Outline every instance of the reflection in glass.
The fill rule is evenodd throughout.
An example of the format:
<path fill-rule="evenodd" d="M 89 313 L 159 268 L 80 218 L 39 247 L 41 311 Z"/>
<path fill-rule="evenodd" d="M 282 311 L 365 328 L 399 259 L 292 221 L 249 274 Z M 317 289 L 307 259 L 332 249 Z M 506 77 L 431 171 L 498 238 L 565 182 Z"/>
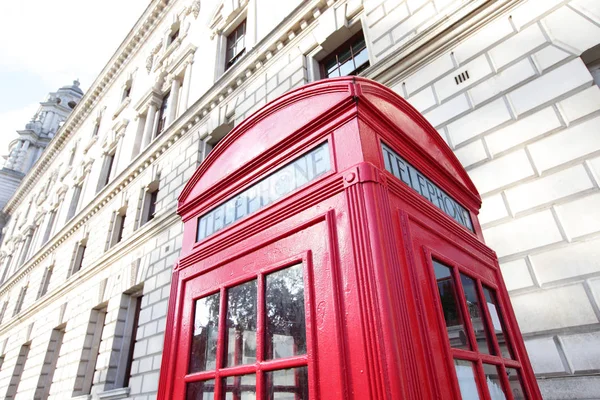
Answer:
<path fill-rule="evenodd" d="M 250 374 L 248 375 L 227 377 L 227 378 L 223 380 L 224 384 L 222 399 L 227 400 L 256 400 L 256 374 Z"/>
<path fill-rule="evenodd" d="M 273 371 L 265 373 L 267 400 L 309 400 L 308 389 L 308 372 L 307 367 L 301 367 L 290 369 Z"/>
<path fill-rule="evenodd" d="M 433 262 L 438 289 L 440 297 L 450 343 L 451 347 L 459 348 L 470 349 L 461 314 L 458 307 L 456 293 L 455 285 L 449 268 L 434 260 Z"/>
<path fill-rule="evenodd" d="M 462 398 L 462 400 L 479 400 L 478 391 L 473 368 L 473 363 L 468 361 L 460 360 L 454 360 L 458 381 Z"/>
<path fill-rule="evenodd" d="M 482 311 L 476 289 L 476 284 L 474 280 L 460 273 L 460 275 L 468 310 L 480 352 L 486 354 L 495 354 L 489 340 L 482 315 Z"/>
<path fill-rule="evenodd" d="M 232 366 L 253 363 L 256 361 L 256 337 L 257 315 L 257 280 L 252 281 L 236 286 L 227 290 L 228 301 L 227 328 L 228 333 L 226 366 Z"/>
<path fill-rule="evenodd" d="M 186 393 L 186 400 L 214 400 L 215 379 L 211 380 L 188 383 Z"/>
<path fill-rule="evenodd" d="M 490 394 L 491 400 L 506 400 L 506 397 L 502 388 L 502 384 L 499 377 L 500 371 L 496 366 L 488 364 L 483 364 L 486 381 L 487 386 Z"/>
<path fill-rule="evenodd" d="M 517 370 L 513 368 L 506 368 L 507 374 L 509 381 L 510 388 L 512 392 L 514 400 L 526 400 L 527 398 L 523 389 L 521 381 L 519 374 Z"/>
<path fill-rule="evenodd" d="M 266 359 L 273 359 L 293 356 L 306 353 L 305 313 L 304 298 L 304 285 L 302 263 L 294 266 L 266 275 Z"/>
<path fill-rule="evenodd" d="M 487 304 L 487 306 L 491 321 L 500 349 L 502 356 L 506 358 L 511 358 L 511 356 L 506 339 L 504 324 L 502 317 L 501 311 L 498 304 L 495 292 L 487 287 L 483 286 L 483 291 Z"/>
<path fill-rule="evenodd" d="M 189 365 L 189 371 L 190 373 L 215 369 L 216 364 L 219 312 L 220 294 L 218 293 L 196 300 L 195 305 L 194 328 L 191 346 L 191 351 Z"/>

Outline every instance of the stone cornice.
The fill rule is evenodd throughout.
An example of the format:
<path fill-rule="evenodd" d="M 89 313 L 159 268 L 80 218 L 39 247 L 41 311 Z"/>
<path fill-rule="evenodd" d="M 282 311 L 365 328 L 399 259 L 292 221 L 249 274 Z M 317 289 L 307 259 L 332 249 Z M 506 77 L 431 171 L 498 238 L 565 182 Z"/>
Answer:
<path fill-rule="evenodd" d="M 113 83 L 115 79 L 131 59 L 134 54 L 144 45 L 146 40 L 171 7 L 174 2 L 169 3 L 168 0 L 153 0 L 150 4 L 93 83 L 50 143 L 40 158 L 26 176 L 15 193 L 3 209 L 9 215 L 13 210 L 30 191 L 34 185 L 62 149 L 65 143 L 90 113 L 97 104 L 99 100 Z"/>
<path fill-rule="evenodd" d="M 444 53 L 450 50 L 459 43 L 508 10 L 523 2 L 525 0 L 500 0 L 496 1 L 482 0 L 475 0 L 466 3 L 450 15 L 441 19 L 430 27 L 420 33 L 405 44 L 399 47 L 367 69 L 361 75 L 389 86 L 401 81 Z"/>

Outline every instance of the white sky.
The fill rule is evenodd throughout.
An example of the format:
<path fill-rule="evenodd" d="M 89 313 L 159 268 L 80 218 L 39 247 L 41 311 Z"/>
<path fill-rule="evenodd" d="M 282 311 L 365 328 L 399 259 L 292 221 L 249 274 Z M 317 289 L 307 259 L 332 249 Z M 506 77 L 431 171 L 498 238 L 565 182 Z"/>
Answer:
<path fill-rule="evenodd" d="M 79 78 L 83 91 L 88 88 L 149 4 L 150 0 L 18 0 L 14 1 L 2 1 L 0 8 L 0 94 L 0 155 L 6 155 L 9 141 L 18 135 L 14 131 L 23 128 L 33 115 L 46 94 Z"/>

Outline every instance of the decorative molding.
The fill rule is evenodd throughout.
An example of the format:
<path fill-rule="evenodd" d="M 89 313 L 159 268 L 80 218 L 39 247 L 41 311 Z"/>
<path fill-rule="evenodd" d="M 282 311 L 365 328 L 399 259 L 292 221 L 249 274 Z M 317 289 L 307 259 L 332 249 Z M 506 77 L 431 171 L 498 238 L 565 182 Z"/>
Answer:
<path fill-rule="evenodd" d="M 117 108 L 114 113 L 112 117 L 113 120 L 117 118 L 120 113 L 131 103 L 131 96 L 130 98 L 129 96 L 125 98 Z"/>

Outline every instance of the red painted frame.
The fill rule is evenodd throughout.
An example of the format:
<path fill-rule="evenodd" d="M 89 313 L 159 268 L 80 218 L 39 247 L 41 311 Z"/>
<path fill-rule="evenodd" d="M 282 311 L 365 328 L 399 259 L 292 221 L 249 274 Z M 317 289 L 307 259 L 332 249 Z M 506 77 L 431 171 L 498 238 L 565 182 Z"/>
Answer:
<path fill-rule="evenodd" d="M 287 265 L 300 257 L 309 276 L 305 276 L 308 354 L 287 359 L 226 368 L 226 375 L 246 373 L 277 366 L 308 365 L 310 399 L 461 399 L 453 362 L 454 357 L 473 360 L 480 390 L 484 387 L 482 362 L 521 369 L 523 387 L 529 399 L 541 399 L 494 252 L 485 246 L 477 216 L 482 201 L 464 169 L 433 127 L 404 100 L 383 86 L 365 79 L 348 77 L 321 81 L 294 90 L 265 106 L 236 127 L 210 154 L 187 184 L 180 197 L 178 211 L 184 222 L 184 237 L 181 257 L 174 269 L 158 395 L 160 400 L 185 398 L 185 381 L 214 376 L 206 371 L 186 378 L 194 299 L 203 294 L 213 293 L 271 269 Z M 477 282 L 478 297 L 483 300 L 481 282 L 496 291 L 497 303 L 505 320 L 507 342 L 513 343 L 514 361 L 478 353 L 473 332 L 469 333 L 474 352 L 450 348 L 431 260 L 435 258 L 449 265 L 457 278 L 458 270 L 465 271 Z M 196 243 L 196 222 L 199 217 L 325 141 L 329 143 L 331 166 L 330 172 Z M 381 144 L 385 143 L 469 211 L 473 223 L 474 233 L 463 227 L 385 169 Z M 484 324 L 491 320 L 487 308 L 481 307 Z M 467 312 L 463 292 L 458 292 L 463 314 Z M 258 383 L 259 399 L 266 393 Z M 465 329 L 471 328 L 470 318 L 465 318 Z M 491 342 L 499 355 L 496 336 Z M 259 312 L 259 330 L 264 316 Z M 490 399 L 485 389 L 481 399 Z M 508 379 L 501 375 L 502 382 L 507 385 Z M 223 294 L 221 307 L 227 306 Z"/>

